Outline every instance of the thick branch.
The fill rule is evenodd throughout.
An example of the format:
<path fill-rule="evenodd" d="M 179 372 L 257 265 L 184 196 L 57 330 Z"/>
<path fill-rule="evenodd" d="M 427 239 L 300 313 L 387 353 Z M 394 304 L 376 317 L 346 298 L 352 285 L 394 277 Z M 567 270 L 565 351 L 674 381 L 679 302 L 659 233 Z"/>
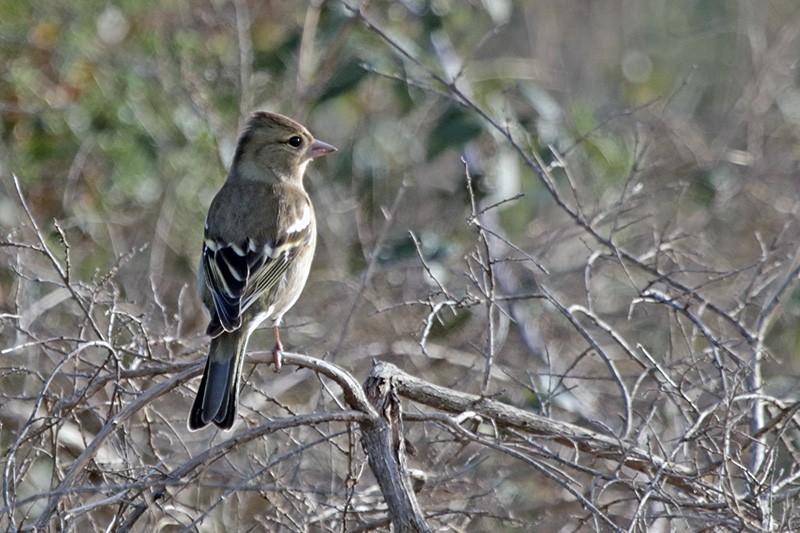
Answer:
<path fill-rule="evenodd" d="M 306 355 L 295 353 L 283 352 L 283 364 L 306 368 L 330 378 L 338 384 L 343 392 L 343 396 L 350 408 L 360 411 L 372 418 L 377 418 L 378 414 L 367 399 L 360 385 L 349 372 L 336 365 L 317 358 Z M 257 357 L 250 353 L 251 361 L 257 362 L 262 361 L 266 363 L 271 362 L 271 354 L 262 353 Z"/>
<path fill-rule="evenodd" d="M 370 376 L 362 389 L 350 374 L 338 366 L 316 358 L 294 353 L 284 353 L 284 364 L 301 366 L 322 374 L 337 382 L 342 389 L 344 398 L 350 407 L 365 414 L 368 418 L 360 422 L 362 441 L 367 453 L 370 466 L 377 480 L 387 505 L 393 532 L 414 533 L 430 531 L 415 496 L 406 465 L 403 433 L 399 399 L 393 390 L 390 381 Z"/>
<path fill-rule="evenodd" d="M 429 532 L 430 529 L 425 520 L 415 496 L 405 460 L 405 450 L 401 408 L 401 404 L 391 381 L 370 375 L 363 387 L 370 401 L 381 415 L 373 424 L 362 424 L 362 441 L 366 449 L 372 470 L 378 480 L 385 500 L 389 508 L 393 532 Z"/>
<path fill-rule="evenodd" d="M 487 398 L 457 391 L 430 383 L 407 374 L 391 363 L 375 362 L 370 377 L 392 382 L 397 393 L 409 399 L 444 411 L 456 413 L 473 412 L 503 428 L 513 428 L 529 434 L 548 437 L 561 444 L 599 458 L 614 460 L 627 467 L 651 475 L 657 472 L 672 485 L 692 494 L 697 493 L 692 484 L 697 475 L 689 469 L 671 463 L 667 460 L 631 444 L 570 423 L 551 419 Z"/>

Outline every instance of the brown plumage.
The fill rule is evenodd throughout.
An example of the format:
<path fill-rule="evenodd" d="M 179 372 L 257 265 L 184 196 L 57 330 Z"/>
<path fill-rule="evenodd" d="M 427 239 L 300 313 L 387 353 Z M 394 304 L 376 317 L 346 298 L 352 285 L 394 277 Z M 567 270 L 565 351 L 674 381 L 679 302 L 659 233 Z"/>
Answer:
<path fill-rule="evenodd" d="M 335 148 L 314 138 L 305 127 L 284 116 L 265 112 L 256 112 L 251 115 L 239 140 L 227 180 L 211 203 L 206 221 L 202 256 L 198 276 L 198 284 L 203 301 L 211 316 L 207 331 L 212 339 L 205 369 L 188 421 L 190 430 L 197 430 L 212 422 L 223 429 L 230 429 L 235 421 L 242 363 L 250 335 L 263 321 L 271 321 L 276 339 L 272 358 L 276 371 L 280 370 L 282 349 L 278 329 L 283 316 L 295 303 L 303 289 L 310 269 L 316 242 L 316 224 L 313 206 L 303 186 L 303 177 L 308 161 L 332 152 Z"/>

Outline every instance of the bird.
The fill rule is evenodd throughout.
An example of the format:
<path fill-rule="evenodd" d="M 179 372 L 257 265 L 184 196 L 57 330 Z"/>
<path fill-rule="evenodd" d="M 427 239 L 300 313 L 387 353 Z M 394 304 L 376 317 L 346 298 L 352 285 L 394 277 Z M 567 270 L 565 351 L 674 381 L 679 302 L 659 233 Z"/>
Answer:
<path fill-rule="evenodd" d="M 283 346 L 278 332 L 283 316 L 297 301 L 307 280 L 315 249 L 317 233 L 314 208 L 302 182 L 309 161 L 336 151 L 334 146 L 316 139 L 304 126 L 286 116 L 265 111 L 256 111 L 250 115 L 238 140 L 227 179 L 212 201 L 205 222 L 202 252 L 198 274 L 198 289 L 210 319 L 206 332 L 212 339 L 200 385 L 189 415 L 188 428 L 194 432 L 212 423 L 224 430 L 230 430 L 236 418 L 242 364 L 251 334 L 266 320 L 272 325 L 276 342 L 271 354 L 276 373 L 281 369 Z"/>

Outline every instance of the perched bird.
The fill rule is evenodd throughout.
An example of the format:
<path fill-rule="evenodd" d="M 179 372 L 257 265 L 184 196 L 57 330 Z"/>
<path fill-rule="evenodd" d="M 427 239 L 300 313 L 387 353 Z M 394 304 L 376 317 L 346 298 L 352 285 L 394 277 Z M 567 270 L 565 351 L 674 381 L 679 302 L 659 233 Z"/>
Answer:
<path fill-rule="evenodd" d="M 204 304 L 212 316 L 206 332 L 212 339 L 204 373 L 188 421 L 189 430 L 197 430 L 212 422 L 223 429 L 230 429 L 234 423 L 237 407 L 242 363 L 250 335 L 263 321 L 270 320 L 277 341 L 272 353 L 275 372 L 280 370 L 283 350 L 278 329 L 283 316 L 296 302 L 307 280 L 316 244 L 316 224 L 313 206 L 303 186 L 303 176 L 309 161 L 337 150 L 333 146 L 315 139 L 305 127 L 282 115 L 265 112 L 254 112 L 238 140 L 232 165 L 226 181 L 211 203 L 206 220 L 202 256 L 198 274 L 198 284 Z"/>

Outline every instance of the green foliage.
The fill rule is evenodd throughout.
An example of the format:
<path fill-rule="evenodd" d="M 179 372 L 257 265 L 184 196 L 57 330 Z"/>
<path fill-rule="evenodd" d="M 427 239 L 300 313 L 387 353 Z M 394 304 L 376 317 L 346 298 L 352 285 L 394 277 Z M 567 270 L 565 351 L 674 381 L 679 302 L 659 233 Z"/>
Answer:
<path fill-rule="evenodd" d="M 589 162 L 591 174 L 597 178 L 599 187 L 604 188 L 613 184 L 617 184 L 629 176 L 633 163 L 633 153 L 630 139 L 607 130 L 596 119 L 594 111 L 585 103 L 578 103 L 572 107 L 571 121 L 574 132 L 574 136 L 578 141 Z"/>
<path fill-rule="evenodd" d="M 707 172 L 698 171 L 691 181 L 691 191 L 690 189 L 691 198 L 696 202 L 704 206 L 709 206 L 714 199 L 716 194 L 716 188 L 714 185 L 711 175 Z"/>
<path fill-rule="evenodd" d="M 318 98 L 318 103 L 321 103 L 344 94 L 354 91 L 358 86 L 366 77 L 368 73 L 358 58 L 352 58 L 340 66 L 326 83 L 324 88 Z"/>
<path fill-rule="evenodd" d="M 428 138 L 427 159 L 434 159 L 447 149 L 463 147 L 466 143 L 475 138 L 483 131 L 483 127 L 478 117 L 458 105 L 450 104 L 439 117 Z"/>

